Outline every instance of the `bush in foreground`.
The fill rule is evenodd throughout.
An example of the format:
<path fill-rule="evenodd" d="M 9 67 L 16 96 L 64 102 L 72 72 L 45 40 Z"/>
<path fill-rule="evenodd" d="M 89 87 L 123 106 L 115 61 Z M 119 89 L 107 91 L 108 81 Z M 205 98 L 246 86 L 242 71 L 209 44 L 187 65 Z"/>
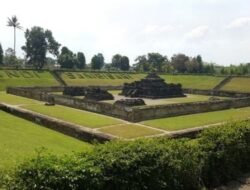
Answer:
<path fill-rule="evenodd" d="M 242 122 L 209 129 L 201 133 L 198 138 L 194 140 L 184 139 L 179 140 L 161 139 L 145 139 L 128 142 L 115 141 L 102 145 L 96 145 L 92 151 L 72 156 L 62 158 L 49 155 L 40 155 L 36 158 L 23 164 L 17 168 L 9 181 L 8 180 L 7 189 L 37 190 L 84 190 L 114 189 L 125 190 L 163 189 L 178 190 L 184 189 L 187 190 L 201 189 L 205 186 L 210 187 L 218 185 L 234 178 L 245 172 L 250 171 L 250 167 L 248 163 L 250 162 L 250 122 Z"/>

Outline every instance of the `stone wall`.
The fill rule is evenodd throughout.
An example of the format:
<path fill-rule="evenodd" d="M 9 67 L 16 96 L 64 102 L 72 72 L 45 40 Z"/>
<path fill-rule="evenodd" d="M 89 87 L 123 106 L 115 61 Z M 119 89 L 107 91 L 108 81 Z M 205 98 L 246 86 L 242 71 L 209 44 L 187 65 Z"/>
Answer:
<path fill-rule="evenodd" d="M 231 91 L 214 90 L 209 90 L 193 89 L 183 89 L 184 93 L 191 94 L 207 95 L 211 96 L 215 96 L 230 97 L 235 98 L 250 97 L 250 93 L 246 93 Z"/>
<path fill-rule="evenodd" d="M 135 122 L 146 120 L 159 118 L 177 116 L 191 114 L 215 111 L 233 108 L 237 108 L 250 106 L 250 97 L 245 97 L 247 98 L 239 98 L 223 100 L 213 101 L 197 102 L 189 103 L 185 103 L 166 105 L 148 106 L 136 108 L 133 108 L 133 112 L 132 117 L 128 119 Z"/>

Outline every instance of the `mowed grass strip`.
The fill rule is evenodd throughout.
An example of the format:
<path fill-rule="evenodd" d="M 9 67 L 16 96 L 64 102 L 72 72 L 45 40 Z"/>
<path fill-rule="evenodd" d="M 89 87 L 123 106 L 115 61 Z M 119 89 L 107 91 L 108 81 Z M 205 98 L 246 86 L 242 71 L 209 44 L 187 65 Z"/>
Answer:
<path fill-rule="evenodd" d="M 0 165 L 0 169 L 8 169 L 23 161 L 25 159 L 37 154 L 36 151 L 43 147 L 49 152 L 56 154 L 68 154 L 74 151 L 75 152 L 87 150 L 91 148 L 90 144 L 86 143 L 70 137 L 54 131 L 33 123 L 20 118 L 14 116 L 0 110 Z"/>
<path fill-rule="evenodd" d="M 117 73 L 110 73 L 102 72 L 98 73 L 84 72 L 61 72 L 60 75 L 63 80 L 68 84 L 66 85 L 88 85 L 105 86 L 109 85 L 114 86 L 122 85 L 126 82 L 129 83 L 134 81 L 139 80 L 145 77 L 147 75 L 145 74 L 137 74 Z"/>
<path fill-rule="evenodd" d="M 232 78 L 231 81 L 224 86 L 223 86 L 222 90 L 231 91 L 248 92 L 250 92 L 250 76 L 249 78 L 241 77 L 234 77 L 236 78 Z"/>
<path fill-rule="evenodd" d="M 202 95 L 190 94 L 186 94 L 186 97 L 172 98 L 163 99 L 159 100 L 159 104 L 170 104 L 181 103 L 198 102 L 203 101 L 207 101 L 212 97 L 210 96 Z M 223 97 L 215 97 L 221 99 L 226 99 Z"/>
<path fill-rule="evenodd" d="M 56 86 L 60 85 L 57 81 L 51 74 L 50 72 L 46 71 L 18 70 L 0 70 L 0 91 L 2 91 L 6 89 L 6 87 L 11 86 L 11 87 L 20 86 Z"/>
<path fill-rule="evenodd" d="M 204 89 L 212 89 L 224 79 L 224 77 L 209 76 L 201 75 L 169 75 L 165 74 L 167 75 L 159 75 L 168 83 L 179 83 L 183 85 L 181 86 L 185 88 Z"/>
<path fill-rule="evenodd" d="M 155 135 L 163 133 L 161 131 L 137 125 L 131 124 L 123 124 L 125 125 L 120 125 L 107 127 L 99 129 L 99 131 L 106 133 L 123 138 L 127 138 L 128 139 L 140 137 Z"/>
<path fill-rule="evenodd" d="M 195 114 L 182 116 L 173 117 L 158 119 L 150 120 L 142 122 L 144 124 L 153 127 L 163 129 L 168 131 L 172 131 L 190 128 L 202 126 L 212 124 L 223 122 L 226 122 L 238 120 L 242 120 L 250 117 L 250 107 L 245 107 L 247 108 L 232 109 L 220 111 L 211 112 Z"/>
<path fill-rule="evenodd" d="M 100 114 L 96 114 L 94 113 L 76 109 L 64 106 L 57 105 L 53 106 L 37 105 L 26 105 L 21 107 L 41 114 L 49 116 L 69 122 L 84 126 L 84 127 L 95 128 L 112 125 L 121 123 L 123 121 L 121 121 L 117 119 L 106 116 Z"/>
<path fill-rule="evenodd" d="M 0 103 L 4 103 L 12 105 L 17 105 L 32 104 L 38 104 L 41 103 L 39 104 L 43 103 L 32 99 L 26 98 L 20 96 L 10 95 L 12 94 L 7 94 L 7 93 L 3 91 L 1 92 L 0 93 Z"/>

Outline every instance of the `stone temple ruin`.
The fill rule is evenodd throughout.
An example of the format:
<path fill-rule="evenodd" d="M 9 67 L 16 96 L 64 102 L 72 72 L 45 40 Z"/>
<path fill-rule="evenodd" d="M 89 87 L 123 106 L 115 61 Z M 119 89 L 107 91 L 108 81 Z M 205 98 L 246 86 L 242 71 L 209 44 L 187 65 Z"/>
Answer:
<path fill-rule="evenodd" d="M 181 84 L 174 84 L 170 83 L 170 84 L 165 83 L 164 79 L 160 78 L 157 74 L 153 73 L 149 73 L 144 79 L 130 83 L 125 83 L 121 94 L 127 97 L 136 97 L 145 98 L 156 99 L 163 98 L 182 97 L 186 97 L 183 93 L 182 87 Z"/>
<path fill-rule="evenodd" d="M 101 101 L 106 100 L 113 100 L 114 98 L 112 94 L 111 94 L 106 90 L 104 90 L 99 88 L 89 87 L 85 87 L 75 86 L 73 87 L 65 87 L 63 93 L 63 95 L 72 96 L 84 96 L 84 99 L 87 100 Z"/>
<path fill-rule="evenodd" d="M 86 91 L 85 98 L 83 99 L 98 101 L 108 100 L 112 100 L 114 99 L 113 95 L 106 90 L 105 90 L 98 88 L 88 88 Z"/>

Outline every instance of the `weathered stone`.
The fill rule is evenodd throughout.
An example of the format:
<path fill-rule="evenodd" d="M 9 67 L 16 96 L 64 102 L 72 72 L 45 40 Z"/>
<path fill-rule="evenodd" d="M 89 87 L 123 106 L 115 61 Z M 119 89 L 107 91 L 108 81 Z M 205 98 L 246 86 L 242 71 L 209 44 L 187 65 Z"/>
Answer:
<path fill-rule="evenodd" d="M 120 99 L 122 100 L 118 100 L 113 104 L 116 106 L 130 106 L 128 107 L 139 106 L 146 105 L 143 99 Z"/>
<path fill-rule="evenodd" d="M 48 96 L 48 101 L 46 102 L 45 103 L 46 106 L 54 106 L 55 104 L 55 100 L 53 96 Z"/>
<path fill-rule="evenodd" d="M 164 79 L 160 78 L 157 74 L 153 73 L 151 73 L 143 79 L 139 81 L 137 81 L 130 83 L 125 83 L 121 94 L 122 95 L 129 97 L 139 97 L 155 99 L 162 98 L 178 97 L 182 97 L 186 96 L 183 93 L 182 89 L 181 84 L 174 84 L 170 83 L 170 84 L 165 83 Z"/>
<path fill-rule="evenodd" d="M 86 87 L 65 87 L 63 91 L 63 95 L 76 96 L 85 96 L 86 92 Z"/>
<path fill-rule="evenodd" d="M 84 99 L 99 101 L 106 100 L 112 100 L 114 99 L 113 95 L 108 92 L 107 90 L 103 90 L 99 88 L 87 88 L 86 91 L 85 97 Z"/>
<path fill-rule="evenodd" d="M 222 100 L 220 98 L 212 96 L 213 97 L 211 97 L 207 100 L 212 101 L 217 101 Z"/>

